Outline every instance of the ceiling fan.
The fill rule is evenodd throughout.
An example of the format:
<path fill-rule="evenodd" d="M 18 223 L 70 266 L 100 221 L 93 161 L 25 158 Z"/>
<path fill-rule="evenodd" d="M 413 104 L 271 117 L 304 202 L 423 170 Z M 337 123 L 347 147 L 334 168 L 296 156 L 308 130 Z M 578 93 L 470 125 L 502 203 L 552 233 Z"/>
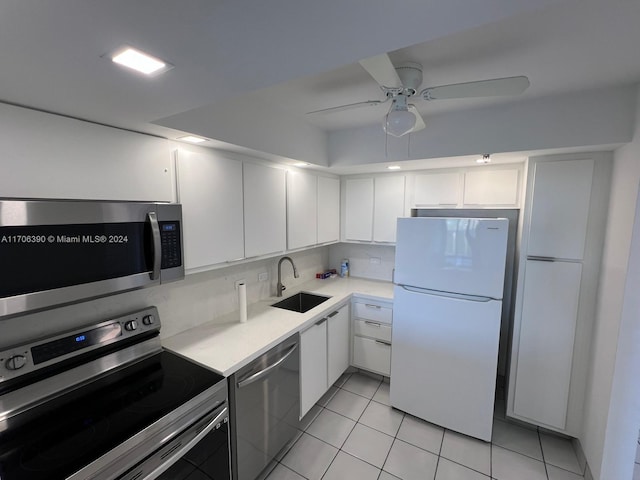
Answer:
<path fill-rule="evenodd" d="M 413 62 L 408 62 L 395 67 L 392 63 L 387 54 L 383 54 L 362 60 L 359 63 L 379 85 L 384 95 L 384 99 L 363 101 L 309 112 L 307 114 L 328 113 L 335 112 L 356 108 L 376 106 L 391 101 L 391 105 L 382 125 L 388 134 L 399 137 L 425 128 L 425 123 L 414 104 L 410 103 L 413 99 L 432 100 L 479 97 L 517 95 L 524 92 L 530 84 L 527 76 L 517 76 L 430 87 L 419 91 L 423 78 L 421 65 Z"/>

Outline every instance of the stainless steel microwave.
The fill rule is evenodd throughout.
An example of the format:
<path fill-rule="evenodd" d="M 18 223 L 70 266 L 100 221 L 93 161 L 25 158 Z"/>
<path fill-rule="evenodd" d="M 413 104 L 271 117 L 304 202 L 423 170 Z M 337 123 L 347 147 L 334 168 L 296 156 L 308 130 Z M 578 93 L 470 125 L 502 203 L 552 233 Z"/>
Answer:
<path fill-rule="evenodd" d="M 61 200 L 0 200 L 0 318 L 125 291 L 159 284 L 184 278 L 182 223 L 182 210 L 179 204 Z"/>

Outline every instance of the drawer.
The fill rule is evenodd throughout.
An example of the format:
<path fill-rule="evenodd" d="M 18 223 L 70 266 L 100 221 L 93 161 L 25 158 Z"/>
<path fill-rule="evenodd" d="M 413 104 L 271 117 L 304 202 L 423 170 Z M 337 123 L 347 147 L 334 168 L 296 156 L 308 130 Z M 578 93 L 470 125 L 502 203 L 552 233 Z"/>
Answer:
<path fill-rule="evenodd" d="M 391 334 L 392 326 L 384 323 L 369 321 L 371 320 L 364 320 L 356 319 L 354 322 L 354 335 L 366 336 L 389 342 L 391 341 Z"/>
<path fill-rule="evenodd" d="M 353 316 L 359 318 L 383 323 L 392 324 L 392 308 L 382 306 L 375 303 L 361 303 L 357 302 L 353 304 Z"/>
<path fill-rule="evenodd" d="M 391 345 L 371 339 L 356 336 L 353 339 L 353 364 L 358 367 L 388 376 L 390 375 L 391 355 Z"/>

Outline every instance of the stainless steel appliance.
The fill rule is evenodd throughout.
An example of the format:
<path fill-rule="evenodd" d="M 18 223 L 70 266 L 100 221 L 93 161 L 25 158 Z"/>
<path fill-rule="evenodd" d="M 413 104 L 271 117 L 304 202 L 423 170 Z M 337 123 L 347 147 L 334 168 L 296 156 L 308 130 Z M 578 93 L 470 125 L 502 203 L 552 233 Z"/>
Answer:
<path fill-rule="evenodd" d="M 230 478 L 227 387 L 225 379 L 214 372 L 163 349 L 159 339 L 160 320 L 155 306 L 143 310 L 47 338 L 41 339 L 0 352 L 0 479 L 5 480 L 152 480 L 217 480 Z"/>
<path fill-rule="evenodd" d="M 148 286 L 184 278 L 181 225 L 182 219 L 181 204 L 130 202 L 19 200 L 0 200 L 0 264 L 3 272 L 0 278 L 0 317 L 20 314 L 26 312 Z"/>
<path fill-rule="evenodd" d="M 230 384 L 232 466 L 234 480 L 252 480 L 263 477 L 269 471 L 268 467 L 280 451 L 297 433 L 299 425 L 300 400 L 299 385 L 299 335 L 295 334 L 231 376 L 229 380 Z"/>

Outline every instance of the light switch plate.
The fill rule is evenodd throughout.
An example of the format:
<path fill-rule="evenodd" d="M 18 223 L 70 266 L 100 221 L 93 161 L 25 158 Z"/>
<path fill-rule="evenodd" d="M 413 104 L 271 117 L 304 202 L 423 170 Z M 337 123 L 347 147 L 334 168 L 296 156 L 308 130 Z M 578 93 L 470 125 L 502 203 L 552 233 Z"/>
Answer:
<path fill-rule="evenodd" d="M 370 260 L 370 264 L 380 264 L 381 262 L 381 258 L 379 257 L 370 257 L 369 262 Z"/>
<path fill-rule="evenodd" d="M 258 281 L 260 282 L 264 282 L 269 280 L 269 273 L 267 272 L 262 272 L 258 274 Z"/>

